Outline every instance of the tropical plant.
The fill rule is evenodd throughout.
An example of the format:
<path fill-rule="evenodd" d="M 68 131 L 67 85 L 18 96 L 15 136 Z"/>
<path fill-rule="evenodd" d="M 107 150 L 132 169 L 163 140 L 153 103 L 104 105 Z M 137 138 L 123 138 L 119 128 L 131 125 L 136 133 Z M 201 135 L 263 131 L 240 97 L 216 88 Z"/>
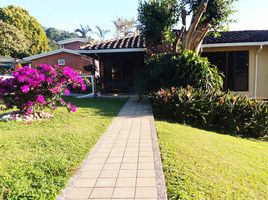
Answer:
<path fill-rule="evenodd" d="M 124 33 L 123 31 L 124 36 L 127 36 L 131 34 L 135 34 L 136 30 L 134 30 L 136 27 L 136 22 L 134 18 L 133 18 L 129 20 L 125 19 L 125 24 Z"/>
<path fill-rule="evenodd" d="M 209 31 L 213 31 L 216 32 L 220 30 L 225 30 L 229 23 L 235 21 L 229 18 L 235 11 L 233 4 L 238 0 L 161 0 L 149 0 L 145 1 L 140 1 L 138 11 L 139 13 L 138 18 L 141 32 L 145 35 L 148 45 L 152 50 L 158 45 L 164 44 L 167 40 L 170 45 L 166 51 L 192 50 L 198 53 L 199 52 L 202 41 Z M 175 33 L 172 30 L 179 20 L 181 18 L 182 28 Z M 187 30 L 187 16 L 192 18 Z"/>
<path fill-rule="evenodd" d="M 145 93 L 157 91 L 161 88 L 180 87 L 185 87 L 188 85 L 201 89 L 205 91 L 212 90 L 220 90 L 223 84 L 222 75 L 220 74 L 215 66 L 211 65 L 207 58 L 203 58 L 197 54 L 193 52 L 185 51 L 179 54 L 163 53 L 154 54 L 150 56 L 146 61 L 147 68 L 139 78 L 137 85 L 140 93 Z"/>
<path fill-rule="evenodd" d="M 117 17 L 116 20 L 114 20 L 112 21 L 115 27 L 116 33 L 116 38 L 120 38 L 122 33 L 123 33 L 125 25 L 125 20 L 123 18 Z"/>
<path fill-rule="evenodd" d="M 76 34 L 77 33 L 80 33 L 82 35 L 79 37 L 83 38 L 87 38 L 88 33 L 92 33 L 92 29 L 87 25 L 83 26 L 84 25 L 80 24 L 80 28 L 75 29 Z"/>
<path fill-rule="evenodd" d="M 11 109 L 15 107 L 18 109 L 20 114 L 25 115 L 29 115 L 33 113 L 37 113 L 42 111 L 46 108 L 50 108 L 51 110 L 55 110 L 58 102 L 59 103 L 70 111 L 75 111 L 76 107 L 70 103 L 66 103 L 61 97 L 63 93 L 68 94 L 71 92 L 63 86 L 70 85 L 74 88 L 80 87 L 85 90 L 85 85 L 82 78 L 78 76 L 78 72 L 74 71 L 72 68 L 68 67 L 61 68 L 58 66 L 53 67 L 49 65 L 42 64 L 37 66 L 36 68 L 31 68 L 27 66 L 20 68 L 13 72 L 13 78 L 6 79 L 4 80 L 0 79 L 0 98 L 4 100 L 5 105 L 5 109 Z"/>
<path fill-rule="evenodd" d="M 0 20 L 0 56 L 11 57 L 17 58 L 21 58 L 25 56 L 29 46 L 30 46 L 30 42 L 29 40 L 25 38 L 24 33 L 18 29 L 14 26 L 8 24 Z"/>
<path fill-rule="evenodd" d="M 197 89 L 189 86 L 184 88 L 173 88 L 164 90 L 162 89 L 155 93 L 152 97 L 153 106 L 156 117 L 170 120 L 191 125 L 197 127 L 211 130 L 215 130 L 221 133 L 227 133 L 233 135 L 237 135 L 256 138 L 268 135 L 268 106 L 264 101 L 254 100 L 248 100 L 245 96 L 235 95 L 231 92 L 209 91 L 204 92 L 203 90 Z"/>
<path fill-rule="evenodd" d="M 116 32 L 115 37 L 118 38 L 122 37 L 123 36 L 128 36 L 129 34 L 133 34 L 137 31 L 135 29 L 136 25 L 135 27 L 136 22 L 133 18 L 129 20 L 127 19 L 125 19 L 121 17 L 117 17 L 116 20 L 112 21 L 115 27 Z"/>
<path fill-rule="evenodd" d="M 29 44 L 27 44 L 27 48 L 26 53 L 29 55 L 33 55 L 45 52 L 50 50 L 50 49 L 46 35 L 41 25 L 37 20 L 37 19 L 30 15 L 29 12 L 22 8 L 18 6 L 17 6 L 12 5 L 1 8 L 0 9 L 0 20 L 8 24 L 16 27 L 20 32 L 24 34 L 24 36 L 29 42 Z"/>
<path fill-rule="evenodd" d="M 110 32 L 110 30 L 106 30 L 101 28 L 102 27 L 96 26 L 97 31 L 95 32 L 98 36 L 100 39 L 101 40 L 105 40 L 105 36 Z"/>

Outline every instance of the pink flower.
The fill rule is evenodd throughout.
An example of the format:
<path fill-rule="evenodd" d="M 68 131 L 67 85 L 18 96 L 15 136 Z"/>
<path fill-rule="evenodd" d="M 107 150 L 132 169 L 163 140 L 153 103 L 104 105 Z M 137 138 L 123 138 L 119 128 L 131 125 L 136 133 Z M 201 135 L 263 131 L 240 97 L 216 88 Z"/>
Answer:
<path fill-rule="evenodd" d="M 26 110 L 26 115 L 30 115 L 33 111 L 32 107 L 28 107 Z"/>
<path fill-rule="evenodd" d="M 76 107 L 77 106 L 73 105 L 71 107 L 71 112 L 76 112 Z"/>
<path fill-rule="evenodd" d="M 52 85 L 53 81 L 51 77 L 47 77 L 46 80 L 50 85 L 51 83 Z"/>
<path fill-rule="evenodd" d="M 65 95 L 69 95 L 70 93 L 71 92 L 67 89 L 65 89 L 64 93 Z"/>
<path fill-rule="evenodd" d="M 21 87 L 21 91 L 26 94 L 27 93 L 28 93 L 30 89 L 28 85 L 25 85 Z"/>
<path fill-rule="evenodd" d="M 45 99 L 43 95 L 38 95 L 37 98 L 37 102 L 41 104 L 45 104 L 46 103 Z"/>
<path fill-rule="evenodd" d="M 82 91 L 85 91 L 86 90 L 86 86 L 87 85 L 83 84 L 81 86 Z"/>

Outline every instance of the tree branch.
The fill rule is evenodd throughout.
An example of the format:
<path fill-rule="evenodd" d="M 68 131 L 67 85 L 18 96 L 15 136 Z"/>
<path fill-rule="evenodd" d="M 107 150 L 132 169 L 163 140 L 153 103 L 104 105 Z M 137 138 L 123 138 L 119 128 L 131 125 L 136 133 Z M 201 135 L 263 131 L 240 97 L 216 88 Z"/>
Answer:
<path fill-rule="evenodd" d="M 206 11 L 208 0 L 203 0 L 198 8 L 197 12 L 193 15 L 191 23 L 187 33 L 185 44 L 185 49 L 187 50 L 191 50 L 191 45 L 190 47 L 191 41 L 191 40 L 201 19 L 203 15 Z"/>
<path fill-rule="evenodd" d="M 193 50 L 197 53 L 198 53 L 202 42 L 204 38 L 208 32 L 211 27 L 211 24 L 207 23 L 209 24 L 207 24 L 202 27 L 198 28 L 198 29 L 195 33 L 191 41 L 190 47 L 191 45 L 191 50 Z"/>
<path fill-rule="evenodd" d="M 185 32 L 186 28 L 186 26 L 182 25 L 182 27 L 180 31 L 176 36 L 175 42 L 173 44 L 173 51 L 176 53 L 178 49 L 179 43 L 181 40 L 181 39 Z"/>

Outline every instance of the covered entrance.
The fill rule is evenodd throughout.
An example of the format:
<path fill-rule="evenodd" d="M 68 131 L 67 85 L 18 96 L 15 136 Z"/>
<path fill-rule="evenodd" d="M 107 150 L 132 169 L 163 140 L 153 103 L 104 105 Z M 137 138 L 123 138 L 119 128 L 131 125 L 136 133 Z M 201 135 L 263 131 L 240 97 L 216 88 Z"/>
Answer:
<path fill-rule="evenodd" d="M 86 55 L 95 59 L 99 61 L 99 70 L 100 78 L 99 82 L 101 83 L 102 92 L 107 93 L 128 93 L 132 94 L 136 92 L 136 80 L 139 75 L 145 68 L 144 58 L 145 54 L 145 45 L 143 40 L 141 40 L 141 36 L 137 35 L 136 36 L 128 37 L 110 41 L 108 41 L 90 46 L 85 47 L 79 51 L 81 54 Z"/>

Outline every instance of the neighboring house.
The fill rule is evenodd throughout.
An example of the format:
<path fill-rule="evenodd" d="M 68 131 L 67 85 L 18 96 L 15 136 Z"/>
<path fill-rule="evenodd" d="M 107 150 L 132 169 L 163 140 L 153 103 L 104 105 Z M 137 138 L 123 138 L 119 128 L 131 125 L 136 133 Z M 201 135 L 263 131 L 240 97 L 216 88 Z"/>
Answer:
<path fill-rule="evenodd" d="M 62 48 L 76 50 L 80 49 L 82 45 L 83 46 L 86 45 L 88 43 L 88 39 L 84 38 L 70 38 L 72 39 L 68 39 L 56 42 L 59 44 L 60 48 Z"/>
<path fill-rule="evenodd" d="M 205 38 L 202 47 L 202 55 L 208 57 L 209 61 L 216 65 L 220 71 L 224 73 L 225 76 L 224 81 L 224 90 L 228 89 L 249 96 L 247 97 L 268 99 L 268 30 L 249 30 L 247 31 L 238 31 L 222 32 L 220 37 L 216 38 L 209 36 Z"/>
<path fill-rule="evenodd" d="M 13 58 L 1 57 L 0 55 L 0 76 L 3 75 L 11 75 L 12 72 L 17 64 L 20 63 L 22 65 L 27 65 L 28 63 L 28 62 L 21 59 Z"/>
<path fill-rule="evenodd" d="M 218 67 L 219 71 L 223 72 L 225 76 L 224 81 L 224 90 L 231 90 L 242 94 L 246 94 L 249 97 L 268 99 L 268 30 L 253 31 L 240 31 L 222 32 L 220 37 L 216 38 L 210 36 L 206 37 L 202 45 L 202 56 L 207 56 L 210 61 Z M 134 92 L 136 75 L 145 68 L 144 60 L 144 56 L 146 52 L 145 43 L 141 36 L 137 35 L 135 36 L 107 41 L 83 47 L 79 52 L 84 55 L 92 57 L 100 61 L 100 76 L 102 85 L 105 92 Z"/>
<path fill-rule="evenodd" d="M 82 73 L 86 73 L 86 72 L 83 67 L 93 63 L 93 59 L 83 56 L 77 52 L 81 47 L 81 46 L 85 45 L 86 39 L 78 38 L 74 38 L 72 39 L 65 40 L 57 42 L 61 48 L 59 49 L 43 53 L 27 57 L 26 56 L 23 60 L 30 62 L 30 65 L 33 66 L 40 64 L 44 64 L 42 63 L 53 65 L 66 66 L 66 65 L 74 68 L 77 70 L 81 71 Z"/>

